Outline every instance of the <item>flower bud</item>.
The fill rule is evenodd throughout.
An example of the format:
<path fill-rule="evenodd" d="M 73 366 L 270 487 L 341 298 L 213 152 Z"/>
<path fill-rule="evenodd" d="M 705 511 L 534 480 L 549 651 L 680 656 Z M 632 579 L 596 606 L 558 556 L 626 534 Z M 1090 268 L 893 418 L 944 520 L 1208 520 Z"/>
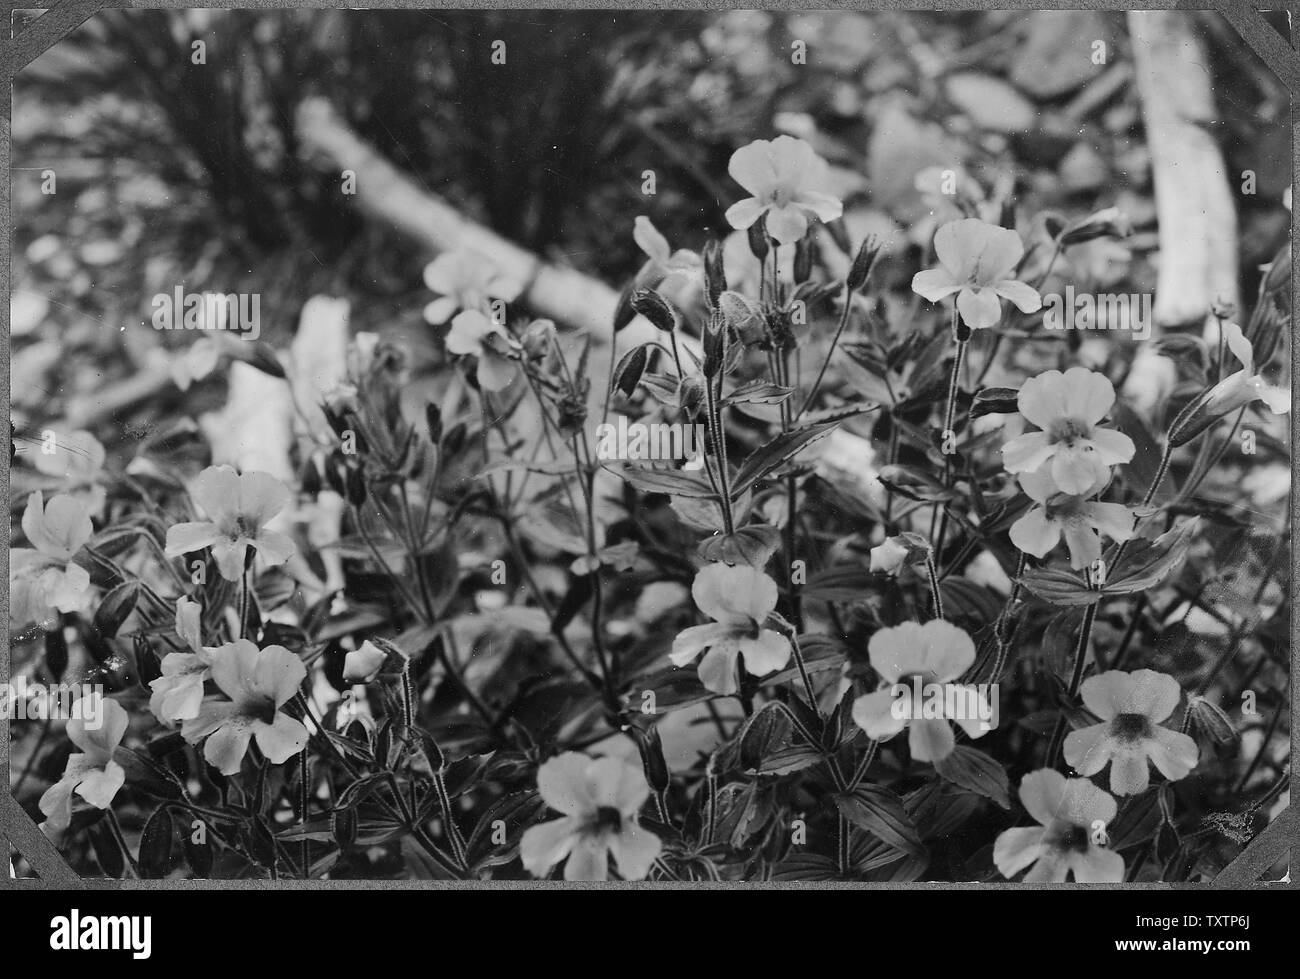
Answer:
<path fill-rule="evenodd" d="M 931 548 L 928 540 L 921 535 L 913 532 L 905 532 L 896 536 L 887 538 L 879 545 L 871 549 L 870 571 L 897 575 L 903 567 L 924 563 L 931 555 Z"/>
<path fill-rule="evenodd" d="M 351 504 L 358 508 L 364 504 L 367 496 L 367 492 L 364 478 L 359 468 L 355 467 L 349 467 L 346 473 L 345 481 L 346 497 Z"/>
<path fill-rule="evenodd" d="M 634 283 L 630 283 L 624 289 L 620 295 L 613 319 L 613 332 L 617 333 L 624 329 L 635 319 L 636 313 L 631 304 L 631 295 L 636 287 Z"/>
<path fill-rule="evenodd" d="M 812 244 L 810 236 L 806 235 L 796 243 L 793 267 L 793 277 L 796 284 L 807 282 L 811 277 L 813 262 Z"/>
<path fill-rule="evenodd" d="M 746 297 L 734 291 L 725 291 L 719 296 L 718 307 L 727 325 L 738 333 L 743 342 L 750 343 L 762 338 L 764 334 L 764 317 L 761 308 Z"/>
<path fill-rule="evenodd" d="M 1220 744 L 1228 742 L 1236 738 L 1236 732 L 1229 717 L 1221 708 L 1200 696 L 1192 696 L 1189 700 L 1191 721 L 1198 729 Z"/>
<path fill-rule="evenodd" d="M 872 235 L 863 241 L 855 256 L 846 280 L 847 286 L 851 292 L 861 291 L 865 286 L 868 280 L 870 272 L 881 247 L 879 241 Z"/>
<path fill-rule="evenodd" d="M 765 219 L 760 219 L 750 226 L 747 230 L 748 241 L 751 252 L 760 263 L 764 262 L 769 252 L 770 244 L 766 229 Z"/>
<path fill-rule="evenodd" d="M 716 308 L 720 296 L 727 288 L 727 284 L 723 259 L 723 250 L 720 242 L 715 239 L 709 241 L 704 248 L 702 259 L 704 268 L 706 292 L 706 299 L 710 308 Z"/>
<path fill-rule="evenodd" d="M 663 297 L 653 290 L 647 289 L 639 289 L 633 292 L 631 299 L 632 306 L 637 313 L 643 316 L 657 328 L 666 332 L 673 332 L 676 325 L 676 318 L 671 307 Z"/>
<path fill-rule="evenodd" d="M 425 408 L 426 423 L 430 442 L 436 446 L 441 440 L 443 428 L 440 408 L 435 403 L 431 402 Z"/>
<path fill-rule="evenodd" d="M 678 391 L 678 403 L 681 409 L 692 416 L 697 412 L 704 398 L 704 380 L 700 374 L 691 374 L 681 379 Z"/>
<path fill-rule="evenodd" d="M 1097 212 L 1081 220 L 1067 226 L 1061 234 L 1060 241 L 1062 247 L 1067 247 L 1103 237 L 1119 240 L 1127 238 L 1133 234 L 1132 225 L 1126 214 L 1114 206 Z"/>
<path fill-rule="evenodd" d="M 315 457 L 309 457 L 304 462 L 301 469 L 299 483 L 303 492 L 313 498 L 318 495 L 324 485 Z"/>
<path fill-rule="evenodd" d="M 835 245 L 843 254 L 848 255 L 852 252 L 852 248 L 846 227 L 842 217 L 825 223 L 825 227 Z"/>
<path fill-rule="evenodd" d="M 548 319 L 541 319 L 533 321 L 526 329 L 521 339 L 522 348 L 526 356 L 531 360 L 538 360 L 544 357 L 552 350 L 556 333 L 555 323 Z"/>

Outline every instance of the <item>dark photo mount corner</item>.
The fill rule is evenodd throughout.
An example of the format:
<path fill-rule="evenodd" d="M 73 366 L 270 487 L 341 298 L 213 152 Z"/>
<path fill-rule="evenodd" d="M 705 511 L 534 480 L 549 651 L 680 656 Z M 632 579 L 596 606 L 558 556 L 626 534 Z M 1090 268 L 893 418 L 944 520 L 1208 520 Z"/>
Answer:
<path fill-rule="evenodd" d="M 1107 0 L 1080 0 L 1071 6 L 1109 10 L 1187 8 L 1210 10 L 1221 14 L 1292 95 L 1293 169 L 1300 168 L 1300 122 L 1295 115 L 1295 98 L 1300 95 L 1300 55 L 1294 46 L 1300 30 L 1290 13 L 1227 0 L 1205 0 L 1199 3 L 1118 3 Z M 188 3 L 79 0 L 55 0 L 44 8 L 8 3 L 3 4 L 4 24 L 0 28 L 0 68 L 12 93 L 14 78 L 22 69 L 101 10 L 124 8 L 230 8 L 224 0 Z M 20 807 L 7 786 L 0 796 L 0 852 L 20 854 L 38 877 L 14 881 L 7 872 L 0 875 L 0 889 L 113 889 L 123 887 L 162 889 L 176 888 L 172 882 L 82 879 Z M 1259 877 L 1300 842 L 1300 813 L 1293 803 L 1250 842 L 1243 852 L 1208 885 L 1191 885 L 1199 889 L 1276 887 L 1261 881 Z M 10 191 L 12 95 L 0 113 L 0 156 L 5 180 L 0 198 L 0 219 L 11 228 Z M 386 0 L 383 8 L 457 8 L 457 3 L 440 0 Z M 504 0 L 501 7 L 574 8 L 604 6 L 569 0 L 514 3 Z M 246 9 L 286 6 L 345 7 L 346 3 L 247 1 L 236 6 Z M 1291 616 L 1291 674 L 1294 679 L 1300 647 L 1300 621 Z M 6 295 L 10 290 L 10 237 L 4 236 L 0 271 Z M 0 722 L 0 765 L 9 770 L 9 724 Z M 5 360 L 9 360 L 9 304 L 0 304 Z M 1292 282 L 1300 281 L 1300 250 L 1292 224 Z M 1291 584 L 1293 605 L 1297 586 L 1298 544 L 1292 536 Z M 0 394 L 7 414 L 10 406 L 10 374 L 6 368 L 0 381 Z M 9 641 L 0 653 L 0 684 L 9 681 Z M 997 6 L 1027 9 L 1062 5 L 1004 1 Z M 1300 323 L 1300 291 L 1293 289 L 1292 323 Z M 1292 343 L 1292 377 L 1300 375 L 1300 347 Z M 4 522 L 4 571 L 8 573 L 10 525 Z M 819 8 L 849 6 L 859 10 L 871 10 L 875 4 L 818 3 Z M 248 882 L 202 881 L 201 886 L 237 888 Z M 1292 427 L 1292 459 L 1300 457 L 1300 434 Z M 9 483 L 9 454 L 0 453 L 7 496 Z M 285 881 L 282 886 L 330 886 L 331 882 Z M 6 588 L 1 604 L 7 639 L 9 596 Z M 1292 683 L 1292 717 L 1300 711 L 1300 696 Z M 953 883 L 927 886 L 949 889 L 973 888 L 982 885 Z M 1300 513 L 1293 486 L 1291 499 L 1293 527 Z M 778 3 L 752 5 L 777 9 L 803 5 Z M 684 9 L 709 5 L 683 2 L 674 6 Z M 341 881 L 333 886 L 348 887 L 354 882 Z M 1290 18 L 1291 40 L 1284 36 Z M 1300 736 L 1293 727 L 1293 747 Z M 1298 887 L 1294 879 L 1282 887 Z"/>

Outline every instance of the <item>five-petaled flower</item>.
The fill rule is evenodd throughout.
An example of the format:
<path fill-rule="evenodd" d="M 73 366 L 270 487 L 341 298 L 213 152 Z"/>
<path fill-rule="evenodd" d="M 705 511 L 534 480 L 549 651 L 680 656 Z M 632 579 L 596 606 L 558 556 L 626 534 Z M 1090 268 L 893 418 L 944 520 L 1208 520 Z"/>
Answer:
<path fill-rule="evenodd" d="M 1061 493 L 1047 470 L 1022 474 L 1018 477 L 1020 485 L 1035 505 L 1010 526 L 1010 540 L 1020 551 L 1041 558 L 1055 548 L 1063 535 L 1070 554 L 1071 566 L 1076 569 L 1089 567 L 1101 557 L 1100 534 L 1122 543 L 1132 538 L 1135 527 L 1134 511 L 1120 504 L 1087 499 L 1105 487 L 1104 481 L 1095 484 L 1081 495 Z"/>
<path fill-rule="evenodd" d="M 1061 492 L 1076 495 L 1086 494 L 1096 483 L 1109 479 L 1110 466 L 1129 462 L 1135 454 L 1135 445 L 1127 435 L 1100 425 L 1115 401 L 1114 387 L 1105 375 L 1080 367 L 1072 367 L 1063 374 L 1055 369 L 1024 381 L 1016 401 L 1020 413 L 1041 430 L 1014 437 L 1002 447 L 1004 466 L 1009 473 L 1034 473 L 1050 461 L 1049 475 Z"/>
<path fill-rule="evenodd" d="M 633 235 L 635 242 L 649 258 L 637 276 L 638 285 L 665 291 L 703 279 L 703 264 L 699 253 L 686 249 L 672 250 L 667 240 L 647 217 L 639 216 L 635 219 Z"/>
<path fill-rule="evenodd" d="M 92 538 L 93 526 L 85 508 L 72 495 L 58 494 L 45 504 L 40 490 L 29 495 L 22 519 L 22 527 L 33 548 L 13 548 L 10 553 L 10 617 L 18 623 L 34 622 L 44 627 L 51 627 L 58 619 L 57 611 L 70 612 L 80 608 L 91 585 L 89 573 L 73 561 L 73 556 Z"/>
<path fill-rule="evenodd" d="M 216 648 L 203 646 L 201 632 L 201 605 L 182 597 L 176 602 L 175 631 L 191 652 L 169 652 L 160 663 L 162 675 L 150 681 L 151 690 L 150 709 L 161 722 L 192 720 L 198 716 L 203 698 L 205 681 L 211 678 L 212 654 Z"/>
<path fill-rule="evenodd" d="M 205 700 L 196 718 L 184 721 L 181 734 L 192 745 L 205 739 L 204 758 L 226 776 L 238 773 L 251 740 L 255 739 L 264 756 L 272 763 L 279 764 L 301 751 L 308 741 L 308 731 L 301 722 L 280 711 L 298 692 L 307 670 L 300 659 L 283 646 L 271 645 L 261 650 L 250 640 L 240 639 L 213 650 L 211 656 L 211 674 L 218 688 L 230 699 L 225 701 Z"/>
<path fill-rule="evenodd" d="M 1111 763 L 1110 790 L 1117 795 L 1135 794 L 1146 790 L 1149 784 L 1148 760 L 1171 782 L 1185 777 L 1197 764 L 1199 752 L 1195 741 L 1188 735 L 1159 725 L 1174 712 L 1180 697 L 1180 687 L 1173 677 L 1147 668 L 1131 673 L 1113 670 L 1088 678 L 1080 689 L 1084 705 L 1103 722 L 1069 733 L 1064 742 L 1065 761 L 1082 775 L 1093 776 Z"/>
<path fill-rule="evenodd" d="M 934 762 L 948 757 L 956 745 L 948 720 L 956 722 L 974 739 L 986 734 L 993 707 L 978 687 L 953 683 L 975 662 L 975 647 L 968 633 L 945 621 L 936 619 L 922 624 L 910 622 L 876 631 L 868 642 L 869 662 L 882 680 L 878 691 L 857 698 L 851 711 L 854 722 L 871 738 L 880 740 L 892 737 L 908 727 L 912 760 Z M 933 684 L 944 686 L 943 717 L 918 718 L 896 708 L 901 695 L 908 698 L 915 677 L 924 685 Z M 973 707 L 954 711 L 950 717 L 948 707 Z M 954 687 L 951 697 L 947 695 L 949 687 Z"/>
<path fill-rule="evenodd" d="M 107 809 L 125 781 L 125 770 L 112 759 L 124 736 L 129 722 L 127 711 L 115 701 L 94 695 L 77 702 L 75 712 L 79 714 L 68 721 L 66 730 L 69 738 L 82 752 L 69 755 L 62 777 L 45 792 L 39 801 L 39 808 L 48 819 L 40 826 L 46 835 L 55 838 L 69 827 L 72 813 L 72 797 L 74 793 L 96 808 Z"/>
<path fill-rule="evenodd" d="M 937 302 L 956 293 L 957 310 L 968 327 L 975 329 L 993 327 L 1001 318 L 1001 298 L 1009 300 L 1026 314 L 1041 309 L 1041 298 L 1034 288 L 1012 277 L 1024 253 L 1023 243 L 1015 232 L 974 218 L 965 218 L 943 225 L 935 235 L 934 248 L 941 266 L 919 272 L 913 277 L 912 290 L 931 302 Z"/>
<path fill-rule="evenodd" d="M 1124 859 L 1103 844 L 1109 837 L 1107 829 L 1118 811 L 1114 798 L 1085 779 L 1069 779 L 1052 769 L 1041 769 L 1025 775 L 1019 789 L 1019 797 L 1026 810 L 1041 825 L 1005 830 L 995 840 L 993 859 L 999 871 L 1009 879 L 1026 867 L 1030 868 L 1023 880 L 1027 883 L 1063 883 L 1071 873 L 1077 883 L 1120 883 L 1124 875 Z"/>
<path fill-rule="evenodd" d="M 287 535 L 267 529 L 267 523 L 289 503 L 289 490 L 276 478 L 264 472 L 246 472 L 239 475 L 229 466 L 213 466 L 201 471 L 191 490 L 192 497 L 210 519 L 206 521 L 184 522 L 167 529 L 166 554 L 173 557 L 210 547 L 220 573 L 227 581 L 239 581 L 243 573 L 248 549 L 252 547 L 267 565 L 281 565 L 295 553 L 295 545 Z"/>
<path fill-rule="evenodd" d="M 767 233 L 778 242 L 785 245 L 800 240 L 807 232 L 810 214 L 823 221 L 831 221 L 841 217 L 843 210 L 841 201 L 824 192 L 830 167 L 806 141 L 783 135 L 771 141 L 757 140 L 735 151 L 730 160 L 728 170 L 733 179 L 753 195 L 732 205 L 726 212 L 726 218 L 733 228 L 744 230 L 765 216 Z"/>
<path fill-rule="evenodd" d="M 1273 414 L 1284 414 L 1289 412 L 1291 407 L 1291 393 L 1289 389 L 1269 384 L 1255 372 L 1253 348 L 1238 324 L 1231 322 L 1225 322 L 1221 325 L 1228 348 L 1242 365 L 1242 369 L 1219 381 L 1209 392 L 1206 398 L 1206 410 L 1212 415 L 1217 417 L 1258 400 L 1264 403 Z"/>
<path fill-rule="evenodd" d="M 750 567 L 713 563 L 701 569 L 693 581 L 692 594 L 698 607 L 715 622 L 685 629 L 674 640 L 670 658 L 675 665 L 684 666 L 704 650 L 708 650 L 698 666 L 699 679 L 706 688 L 718 694 L 731 695 L 739 690 L 736 668 L 738 657 L 743 658 L 746 671 L 755 676 L 762 676 L 785 667 L 791 655 L 791 645 L 786 637 L 764 626 L 777 604 L 778 590 L 775 582 L 763 572 Z"/>
<path fill-rule="evenodd" d="M 468 310 L 458 314 L 452 321 L 451 329 L 446 339 L 446 350 L 455 355 L 471 355 L 477 359 L 476 378 L 482 390 L 499 391 L 509 386 L 515 375 L 515 361 L 519 356 L 520 345 L 489 317 L 478 310 Z"/>
<path fill-rule="evenodd" d="M 91 516 L 101 516 L 106 498 L 106 489 L 101 483 L 106 454 L 104 447 L 90 432 L 83 430 L 68 432 L 55 429 L 44 432 L 40 449 L 32 457 L 33 466 L 42 474 L 54 478 L 55 484 L 45 488 L 71 495 L 84 505 Z"/>
<path fill-rule="evenodd" d="M 452 318 L 458 311 L 476 309 L 492 298 L 513 300 L 519 289 L 511 286 L 489 258 L 472 251 L 455 250 L 442 253 L 424 268 L 423 278 L 427 288 L 441 295 L 425 307 L 424 314 L 425 320 L 434 325 L 442 325 Z"/>
<path fill-rule="evenodd" d="M 571 881 L 599 881 L 608 879 L 608 859 L 612 856 L 620 876 L 627 880 L 645 879 L 661 849 L 661 840 L 637 824 L 638 812 L 651 793 L 641 769 L 614 757 L 594 758 L 575 752 L 566 752 L 545 762 L 538 771 L 538 790 L 543 800 L 564 817 L 528 828 L 521 839 L 521 858 L 524 866 L 533 876 L 542 877 L 567 856 L 564 877 Z"/>

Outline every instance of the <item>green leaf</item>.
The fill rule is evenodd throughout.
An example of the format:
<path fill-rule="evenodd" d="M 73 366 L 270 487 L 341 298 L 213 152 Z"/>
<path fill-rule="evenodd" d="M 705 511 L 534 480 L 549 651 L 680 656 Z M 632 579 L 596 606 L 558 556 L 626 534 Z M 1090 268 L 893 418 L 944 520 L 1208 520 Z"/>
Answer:
<path fill-rule="evenodd" d="M 707 538 L 698 545 L 697 552 L 703 560 L 713 562 L 718 561 L 730 564 L 745 564 L 757 569 L 762 570 L 780 545 L 780 532 L 773 526 L 757 524 L 742 528 L 731 535 L 719 534 Z"/>
<path fill-rule="evenodd" d="M 174 851 L 175 829 L 169 809 L 165 806 L 160 806 L 149 819 L 142 832 L 139 848 L 139 866 L 142 877 L 148 879 L 163 879 L 174 869 L 178 855 Z"/>
<path fill-rule="evenodd" d="M 656 470 L 626 466 L 619 470 L 611 470 L 637 489 L 646 493 L 658 493 L 695 499 L 716 500 L 716 495 L 705 476 L 680 470 Z"/>
<path fill-rule="evenodd" d="M 45 632 L 43 637 L 44 657 L 46 667 L 55 681 L 61 681 L 69 663 L 69 647 L 62 628 L 57 627 Z"/>
<path fill-rule="evenodd" d="M 355 809 L 342 809 L 331 813 L 331 830 L 333 838 L 341 849 L 347 849 L 355 844 L 358 832 L 358 818 Z"/>
<path fill-rule="evenodd" d="M 106 815 L 89 828 L 87 833 L 100 866 L 108 877 L 119 879 L 123 877 L 125 872 L 125 861 L 115 836 L 109 827 L 109 816 Z"/>
<path fill-rule="evenodd" d="M 761 380 L 754 380 L 740 386 L 721 400 L 720 405 L 725 406 L 737 404 L 754 404 L 773 405 L 783 403 L 793 392 L 792 388 L 780 386 Z"/>
<path fill-rule="evenodd" d="M 802 591 L 804 598 L 830 602 L 852 602 L 865 598 L 873 590 L 873 579 L 870 571 L 865 566 L 854 564 L 845 564 L 835 566 L 816 572 L 809 577 Z"/>
<path fill-rule="evenodd" d="M 750 769 L 751 774 L 770 776 L 785 775 L 808 768 L 822 761 L 822 754 L 817 750 L 802 743 L 777 749 L 769 754 L 754 768 Z"/>
<path fill-rule="evenodd" d="M 1026 572 L 1020 579 L 1021 584 L 1036 596 L 1054 605 L 1061 606 L 1074 606 L 1094 604 L 1104 596 L 1101 591 L 1089 588 L 1083 578 L 1071 571 L 1057 568 L 1035 568 Z"/>
<path fill-rule="evenodd" d="M 141 584 L 136 580 L 128 580 L 115 587 L 105 594 L 93 618 L 93 626 L 100 635 L 106 638 L 113 638 L 134 609 L 141 593 Z"/>
<path fill-rule="evenodd" d="M 1013 413 L 1018 412 L 1018 389 L 1003 387 L 984 388 L 975 394 L 968 418 L 974 420 L 987 414 L 1000 413 L 998 414 Z"/>
<path fill-rule="evenodd" d="M 991 799 L 1004 809 L 1010 808 L 1007 774 L 1001 765 L 989 755 L 967 745 L 957 745 L 949 756 L 933 763 L 940 776 L 958 786 Z"/>
<path fill-rule="evenodd" d="M 781 861 L 773 870 L 771 879 L 775 882 L 824 881 L 836 880 L 839 876 L 837 865 L 832 859 L 815 853 L 795 853 Z"/>
<path fill-rule="evenodd" d="M 135 750 L 119 747 L 113 752 L 113 760 L 124 769 L 127 783 L 159 799 L 166 801 L 174 801 L 182 798 L 181 786 L 172 778 L 168 777 L 168 773 L 153 761 Z"/>
<path fill-rule="evenodd" d="M 207 827 L 203 827 L 202 833 L 191 821 L 189 825 L 181 827 L 182 844 L 186 859 L 196 879 L 211 878 L 214 854 Z"/>
<path fill-rule="evenodd" d="M 648 361 L 650 345 L 641 344 L 629 351 L 621 358 L 611 376 L 612 390 L 621 392 L 630 398 L 634 393 L 645 371 Z"/>
<path fill-rule="evenodd" d="M 970 792 L 953 790 L 951 783 L 936 778 L 904 797 L 904 805 L 916 825 L 923 841 L 949 836 L 961 827 L 981 805 L 979 796 Z"/>
<path fill-rule="evenodd" d="M 890 790 L 882 786 L 868 784 L 858 786 L 852 794 L 838 792 L 833 798 L 835 806 L 850 822 L 897 850 L 914 855 L 924 854 L 925 850 L 918 833 L 900 798 Z"/>
<path fill-rule="evenodd" d="M 758 710 L 745 724 L 738 739 L 740 768 L 752 772 L 758 770 L 769 755 L 791 745 L 793 728 L 782 707 L 773 701 Z"/>
<path fill-rule="evenodd" d="M 466 844 L 467 860 L 471 867 L 477 870 L 510 862 L 516 856 L 523 831 L 543 814 L 547 807 L 535 790 L 507 795 L 495 801 L 481 816 Z M 497 830 L 504 830 L 504 842 L 500 842 L 502 836 Z"/>
<path fill-rule="evenodd" d="M 1152 541 L 1138 540 L 1131 543 L 1125 554 L 1123 563 L 1116 569 L 1119 573 L 1109 578 L 1101 590 L 1108 595 L 1122 595 L 1143 591 L 1164 582 L 1181 564 L 1185 558 L 1193 536 L 1199 527 L 1200 518 L 1191 518 Z"/>
<path fill-rule="evenodd" d="M 780 434 L 751 453 L 742 464 L 732 483 L 732 498 L 737 499 L 767 475 L 790 460 L 805 448 L 830 434 L 838 423 L 832 422 L 793 430 Z"/>
<path fill-rule="evenodd" d="M 848 418 L 854 417 L 879 408 L 879 404 L 874 402 L 855 402 L 807 413 L 802 416 L 797 430 L 829 423 L 842 421 Z"/>

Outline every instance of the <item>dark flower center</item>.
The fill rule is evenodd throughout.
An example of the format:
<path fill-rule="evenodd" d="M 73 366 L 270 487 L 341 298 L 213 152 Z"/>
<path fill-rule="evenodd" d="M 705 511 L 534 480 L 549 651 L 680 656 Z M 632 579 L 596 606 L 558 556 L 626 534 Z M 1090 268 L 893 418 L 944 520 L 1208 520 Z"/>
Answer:
<path fill-rule="evenodd" d="M 597 831 L 605 831 L 618 832 L 622 825 L 622 816 L 618 809 L 607 806 L 597 807 L 595 818 L 593 822 L 593 829 Z"/>
<path fill-rule="evenodd" d="M 1090 842 L 1087 829 L 1074 825 L 1070 825 L 1061 830 L 1054 838 L 1053 842 L 1061 849 L 1083 852 L 1087 850 Z"/>
<path fill-rule="evenodd" d="M 1050 497 L 1044 505 L 1045 516 L 1049 520 L 1057 520 L 1064 521 L 1082 515 L 1082 497 L 1059 493 Z"/>
<path fill-rule="evenodd" d="M 242 712 L 246 715 L 254 719 L 270 725 L 274 723 L 277 711 L 276 704 L 272 698 L 261 696 L 253 696 L 244 702 Z"/>
<path fill-rule="evenodd" d="M 1111 724 L 1111 734 L 1118 740 L 1125 742 L 1135 742 L 1149 736 L 1151 725 L 1149 720 L 1144 714 L 1122 713 L 1115 717 Z"/>
<path fill-rule="evenodd" d="M 1090 434 L 1091 426 L 1079 420 L 1071 418 L 1058 419 L 1053 423 L 1050 432 L 1053 441 L 1062 442 L 1071 447 L 1080 439 L 1085 438 Z"/>

